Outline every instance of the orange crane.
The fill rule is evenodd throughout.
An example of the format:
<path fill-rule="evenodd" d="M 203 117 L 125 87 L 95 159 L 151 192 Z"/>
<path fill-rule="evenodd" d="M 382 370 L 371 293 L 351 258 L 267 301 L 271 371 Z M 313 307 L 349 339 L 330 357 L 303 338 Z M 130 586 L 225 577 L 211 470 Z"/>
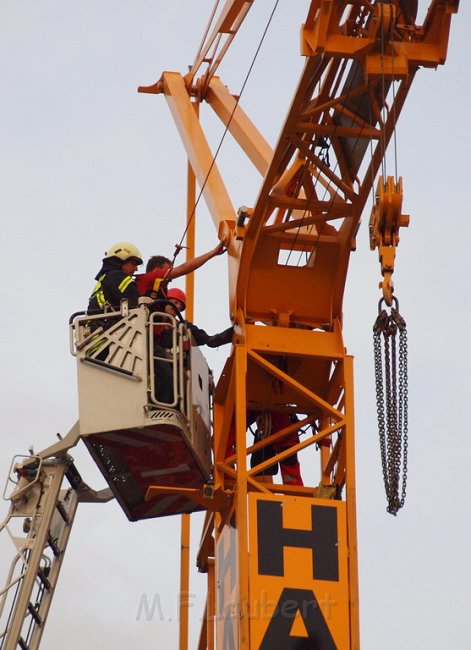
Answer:
<path fill-rule="evenodd" d="M 353 391 L 352 358 L 346 353 L 342 337 L 342 302 L 349 259 L 365 205 L 418 67 L 434 67 L 445 62 L 451 15 L 457 11 L 459 2 L 431 2 L 423 25 L 416 25 L 417 1 L 353 2 L 318 0 L 311 2 L 301 32 L 301 50 L 306 62 L 276 146 L 272 151 L 229 90 L 214 74 L 253 3 L 240 0 L 228 0 L 206 30 L 206 36 L 188 74 L 164 72 L 156 85 L 139 90 L 165 96 L 188 155 L 188 159 L 219 234 L 230 239 L 230 310 L 236 329 L 234 350 L 227 362 L 214 396 L 214 495 L 222 501 L 207 518 L 198 558 L 200 570 L 209 572 L 208 618 L 216 617 L 216 647 L 247 648 L 292 647 L 359 648 L 355 496 Z M 213 109 L 263 178 L 255 205 L 234 210 L 198 117 L 199 107 L 204 101 Z M 381 266 L 383 300 L 393 306 L 392 274 L 400 227 L 408 225 L 408 217 L 402 214 L 402 179 L 379 177 L 370 223 L 370 247 L 378 249 Z M 318 484 L 306 486 L 266 482 L 265 470 L 298 454 L 303 458 L 317 446 L 319 459 Z M 247 419 L 253 413 L 285 415 L 284 425 L 252 445 L 246 443 Z M 272 446 L 271 455 L 249 468 L 247 457 Z M 214 630 L 210 624 L 202 634 L 200 647 L 212 648 Z M 275 445 L 308 427 L 313 433 L 288 445 Z"/>
<path fill-rule="evenodd" d="M 22 534 L 11 534 L 17 551 L 5 588 L 0 592 L 0 614 L 12 604 L 6 627 L 0 631 L 0 649 L 38 648 L 78 502 L 117 499 L 129 520 L 183 514 L 182 547 L 188 547 L 188 514 L 197 510 L 207 511 L 196 564 L 208 577 L 208 598 L 198 648 L 310 648 L 359 650 L 354 431 L 353 364 L 342 337 L 342 305 L 349 260 L 361 218 L 417 68 L 434 68 L 445 61 L 451 16 L 458 11 L 459 0 L 432 0 L 423 24 L 416 24 L 416 0 L 380 2 L 311 0 L 301 32 L 301 52 L 306 62 L 276 146 L 272 149 L 240 106 L 240 102 L 215 74 L 254 1 L 229 0 L 213 15 L 193 65 L 188 73 L 164 72 L 156 84 L 139 90 L 165 96 L 188 155 L 188 232 L 191 253 L 197 181 L 221 240 L 228 245 L 230 272 L 230 316 L 236 327 L 231 352 L 212 396 L 213 428 L 210 413 L 211 374 L 184 324 L 143 302 L 137 309 L 122 308 L 106 315 L 76 314 L 71 319 L 71 352 L 77 357 L 80 419 L 63 440 L 35 455 L 13 463 L 10 513 L 0 529 L 8 532 L 15 517 L 24 521 Z M 201 104 L 209 104 L 263 178 L 255 205 L 234 208 L 199 119 Z M 382 299 L 393 314 L 395 300 L 391 278 L 400 227 L 409 223 L 402 211 L 402 180 L 382 175 L 378 180 L 370 222 L 370 242 L 380 258 Z M 173 403 L 159 402 L 152 366 L 154 326 L 172 328 Z M 83 484 L 67 451 L 83 439 L 110 486 L 98 494 Z M 183 601 L 180 648 L 187 648 L 188 629 Z M 187 591 L 188 556 L 182 555 L 182 592 Z M 397 485 L 392 488 L 391 511 L 401 506 Z M 283 480 L 275 483 L 278 467 Z"/>

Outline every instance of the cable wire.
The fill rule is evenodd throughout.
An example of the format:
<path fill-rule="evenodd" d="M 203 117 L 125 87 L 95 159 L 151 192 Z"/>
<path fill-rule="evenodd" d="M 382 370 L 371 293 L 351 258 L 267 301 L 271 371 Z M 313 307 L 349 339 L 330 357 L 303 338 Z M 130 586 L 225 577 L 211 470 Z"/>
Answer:
<path fill-rule="evenodd" d="M 198 194 L 195 204 L 189 217 L 181 238 L 179 242 L 176 246 L 176 250 L 172 259 L 171 267 L 172 269 L 177 255 L 183 247 L 182 244 L 185 238 L 186 234 L 195 215 L 196 210 L 210 175 L 215 164 L 220 151 L 241 98 L 247 84 L 271 23 L 279 4 L 280 0 L 276 0 L 267 22 L 256 50 L 243 82 L 239 93 L 222 135 L 219 143 L 217 147 L 208 171 Z"/>

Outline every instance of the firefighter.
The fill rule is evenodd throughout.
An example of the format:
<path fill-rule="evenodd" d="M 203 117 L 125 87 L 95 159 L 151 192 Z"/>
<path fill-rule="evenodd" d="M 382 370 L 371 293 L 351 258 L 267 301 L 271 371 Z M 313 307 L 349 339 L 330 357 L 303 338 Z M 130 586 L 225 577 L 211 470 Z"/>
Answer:
<path fill-rule="evenodd" d="M 256 430 L 254 436 L 254 444 L 286 428 L 297 421 L 297 416 L 281 412 L 249 412 L 248 417 L 249 422 L 255 420 L 256 426 Z M 281 440 L 269 445 L 254 453 L 251 458 L 251 467 L 253 468 L 258 464 L 294 446 L 299 443 L 299 435 L 297 431 L 293 431 Z M 303 481 L 301 476 L 300 465 L 296 452 L 279 463 L 279 467 L 283 484 L 303 486 Z M 277 473 L 278 468 L 278 464 L 274 464 L 261 473 L 264 475 L 273 475 Z"/>
<path fill-rule="evenodd" d="M 121 299 L 127 299 L 130 308 L 138 307 L 139 292 L 133 277 L 137 270 L 137 267 L 143 263 L 140 251 L 134 244 L 127 242 L 119 242 L 111 247 L 106 253 L 100 270 L 95 278 L 97 282 L 89 300 L 88 312 L 114 310 L 119 310 Z"/>
<path fill-rule="evenodd" d="M 248 410 L 247 415 L 247 424 L 254 436 L 254 444 L 288 427 L 299 419 L 295 414 L 291 415 L 286 412 Z M 272 465 L 255 476 L 272 476 L 277 474 L 279 468 L 283 484 L 290 485 L 303 486 L 303 482 L 297 452 L 278 463 Z M 270 444 L 255 452 L 251 455 L 250 464 L 252 468 L 282 452 L 298 444 L 299 440 L 298 431 L 293 431 L 282 439 Z M 234 418 L 229 431 L 226 456 L 232 455 L 236 449 L 235 442 L 236 436 Z M 252 429 L 252 425 L 256 425 L 255 433 Z"/>
<path fill-rule="evenodd" d="M 173 345 L 173 331 L 169 324 L 162 323 L 154 326 L 154 372 L 156 380 L 156 397 L 161 402 L 169 404 L 174 401 L 173 378 L 173 372 L 169 363 L 164 358 L 171 358 L 170 351 Z M 159 310 L 179 319 L 183 322 L 194 338 L 196 345 L 207 345 L 214 348 L 232 341 L 233 327 L 231 327 L 221 333 L 210 336 L 203 330 L 199 328 L 192 323 L 181 318 L 181 313 L 186 307 L 186 295 L 180 288 L 170 288 L 164 299 L 157 300 L 155 304 Z"/>

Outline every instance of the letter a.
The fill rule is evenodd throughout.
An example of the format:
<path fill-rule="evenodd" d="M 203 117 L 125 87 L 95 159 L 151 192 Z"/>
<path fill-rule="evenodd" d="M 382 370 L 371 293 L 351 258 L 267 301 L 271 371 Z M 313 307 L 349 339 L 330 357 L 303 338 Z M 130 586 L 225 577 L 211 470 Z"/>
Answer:
<path fill-rule="evenodd" d="M 291 589 L 285 588 L 281 595 L 276 608 L 275 613 L 270 622 L 260 646 L 260 650 L 277 650 L 281 648 L 285 650 L 338 650 L 326 622 L 312 591 L 300 589 Z M 302 619 L 308 635 L 307 637 L 291 636 L 291 631 L 298 612 Z"/>

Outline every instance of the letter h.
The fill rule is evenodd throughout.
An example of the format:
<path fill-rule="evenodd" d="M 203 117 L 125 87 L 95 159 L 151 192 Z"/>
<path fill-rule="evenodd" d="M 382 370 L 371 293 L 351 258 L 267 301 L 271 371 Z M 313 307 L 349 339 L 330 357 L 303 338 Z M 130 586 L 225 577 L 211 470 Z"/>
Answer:
<path fill-rule="evenodd" d="M 337 508 L 328 506 L 312 505 L 311 510 L 311 530 L 303 530 L 283 527 L 281 502 L 261 499 L 257 501 L 258 543 L 258 569 L 260 575 L 284 576 L 284 564 L 283 551 L 284 547 L 307 548 L 312 550 L 313 579 L 339 581 L 337 518 Z"/>

